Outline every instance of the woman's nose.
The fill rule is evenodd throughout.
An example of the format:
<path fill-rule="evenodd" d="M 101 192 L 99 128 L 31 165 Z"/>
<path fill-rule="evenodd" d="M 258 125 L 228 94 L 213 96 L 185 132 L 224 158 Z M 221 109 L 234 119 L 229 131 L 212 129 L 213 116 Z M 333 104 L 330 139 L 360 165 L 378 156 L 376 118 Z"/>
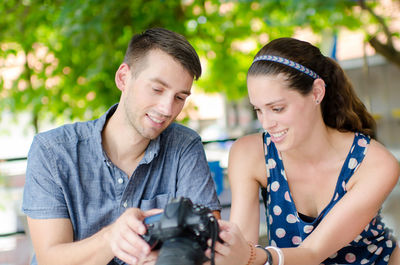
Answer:
<path fill-rule="evenodd" d="M 262 120 L 261 122 L 263 129 L 268 130 L 271 128 L 275 127 L 277 124 L 276 120 L 273 119 L 264 114 L 263 116 L 262 114 Z"/>

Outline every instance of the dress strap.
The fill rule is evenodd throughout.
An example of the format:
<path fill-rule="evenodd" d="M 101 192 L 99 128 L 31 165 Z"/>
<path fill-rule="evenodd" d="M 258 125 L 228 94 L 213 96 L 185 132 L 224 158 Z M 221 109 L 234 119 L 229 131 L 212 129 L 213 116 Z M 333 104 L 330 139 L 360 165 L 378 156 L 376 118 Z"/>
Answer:
<path fill-rule="evenodd" d="M 346 159 L 343 165 L 340 175 L 341 180 L 347 183 L 353 174 L 355 173 L 359 166 L 362 162 L 367 152 L 368 147 L 370 142 L 370 137 L 365 135 L 361 133 L 356 132 L 355 134 L 353 143 Z"/>

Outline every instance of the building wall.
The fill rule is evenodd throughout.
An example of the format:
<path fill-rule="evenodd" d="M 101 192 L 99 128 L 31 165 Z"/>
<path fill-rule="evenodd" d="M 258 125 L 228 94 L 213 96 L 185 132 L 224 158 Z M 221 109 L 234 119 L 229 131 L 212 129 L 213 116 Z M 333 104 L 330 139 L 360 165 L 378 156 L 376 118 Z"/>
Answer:
<path fill-rule="evenodd" d="M 372 56 L 365 59 L 357 59 L 344 61 L 340 62 L 346 73 L 352 82 L 357 93 L 368 109 L 374 116 L 377 122 L 377 139 L 396 153 L 400 150 L 400 117 L 399 113 L 400 107 L 400 68 L 393 64 L 389 63 L 380 56 Z"/>

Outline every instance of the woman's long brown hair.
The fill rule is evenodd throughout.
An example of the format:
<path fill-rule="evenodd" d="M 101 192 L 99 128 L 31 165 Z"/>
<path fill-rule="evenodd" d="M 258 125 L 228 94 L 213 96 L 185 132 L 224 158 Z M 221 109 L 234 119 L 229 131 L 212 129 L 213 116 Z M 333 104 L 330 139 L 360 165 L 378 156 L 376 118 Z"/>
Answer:
<path fill-rule="evenodd" d="M 326 85 L 326 89 L 324 98 L 321 103 L 322 116 L 325 124 L 330 127 L 343 131 L 359 132 L 368 135 L 372 138 L 376 138 L 376 123 L 372 116 L 367 110 L 365 106 L 357 96 L 351 83 L 341 67 L 333 59 L 323 56 L 319 49 L 307 42 L 298 40 L 293 38 L 280 38 L 272 41 L 265 46 L 257 53 L 256 57 L 262 55 L 273 55 L 282 57 L 298 63 L 316 72 L 324 81 Z M 248 71 L 248 76 L 285 74 L 290 88 L 296 90 L 301 94 L 306 95 L 311 92 L 314 79 L 300 71 L 280 63 L 268 61 L 257 61 L 252 64 Z"/>

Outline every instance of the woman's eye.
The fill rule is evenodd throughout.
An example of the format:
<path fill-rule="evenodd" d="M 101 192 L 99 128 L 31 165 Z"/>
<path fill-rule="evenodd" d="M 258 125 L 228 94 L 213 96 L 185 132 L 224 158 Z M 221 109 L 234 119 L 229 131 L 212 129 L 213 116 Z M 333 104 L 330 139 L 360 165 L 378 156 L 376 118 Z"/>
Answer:
<path fill-rule="evenodd" d="M 274 108 L 273 109 L 272 108 L 273 112 L 277 112 L 278 113 L 282 111 L 283 111 L 284 108 L 282 107 L 278 108 Z"/>

